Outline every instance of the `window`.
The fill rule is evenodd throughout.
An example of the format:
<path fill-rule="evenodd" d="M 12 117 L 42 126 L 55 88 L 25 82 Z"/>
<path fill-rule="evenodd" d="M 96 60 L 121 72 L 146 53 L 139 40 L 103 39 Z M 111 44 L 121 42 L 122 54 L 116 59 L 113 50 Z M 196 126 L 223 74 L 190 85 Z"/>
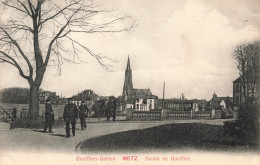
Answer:
<path fill-rule="evenodd" d="M 139 104 L 137 104 L 136 107 L 137 111 L 139 108 Z"/>

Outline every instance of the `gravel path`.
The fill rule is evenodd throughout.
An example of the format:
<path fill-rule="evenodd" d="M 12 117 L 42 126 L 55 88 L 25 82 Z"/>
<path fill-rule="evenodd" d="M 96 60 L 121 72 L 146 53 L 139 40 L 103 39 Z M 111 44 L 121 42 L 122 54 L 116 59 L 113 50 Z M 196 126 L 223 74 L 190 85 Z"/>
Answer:
<path fill-rule="evenodd" d="M 58 128 L 54 129 L 52 134 L 48 133 L 42 133 L 42 130 L 36 129 L 37 130 L 25 129 L 20 128 L 18 129 L 9 130 L 9 124 L 0 122 L 0 146 L 1 150 L 8 151 L 18 151 L 43 152 L 47 151 L 60 152 L 75 152 L 75 147 L 81 142 L 89 138 L 113 133 L 137 129 L 143 129 L 170 123 L 187 123 L 198 122 L 217 125 L 223 125 L 223 120 L 185 120 L 163 121 L 144 121 L 140 122 L 128 121 L 105 122 L 103 118 L 99 121 L 91 119 L 92 120 L 87 120 L 87 130 L 80 130 L 80 126 L 79 122 L 76 126 L 76 137 L 65 138 L 65 127 Z"/>

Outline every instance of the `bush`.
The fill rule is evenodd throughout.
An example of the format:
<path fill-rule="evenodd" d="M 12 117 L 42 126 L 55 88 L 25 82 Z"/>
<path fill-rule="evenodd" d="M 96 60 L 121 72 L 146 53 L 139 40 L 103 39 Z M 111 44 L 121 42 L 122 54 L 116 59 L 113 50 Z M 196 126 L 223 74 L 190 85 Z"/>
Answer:
<path fill-rule="evenodd" d="M 10 129 L 21 128 L 38 129 L 43 129 L 45 124 L 45 118 L 43 117 L 39 117 L 36 119 L 32 119 L 25 117 L 23 118 L 18 118 L 18 119 L 13 121 L 10 125 Z M 58 118 L 60 119 L 55 120 L 53 124 L 53 128 L 56 128 L 64 126 L 64 120 L 62 118 Z"/>
<path fill-rule="evenodd" d="M 240 139 L 242 144 L 245 145 L 249 145 L 258 146 L 259 138 L 259 131 L 258 112 L 258 106 L 254 105 L 250 105 L 248 106 L 242 105 L 239 110 L 238 114 L 238 118 L 236 121 L 226 122 L 225 121 L 224 128 L 224 129 L 226 133 L 228 132 L 231 136 L 236 137 Z"/>
<path fill-rule="evenodd" d="M 44 126 L 44 117 L 39 117 L 35 119 L 33 119 L 25 117 L 26 118 L 19 118 L 13 121 L 10 125 L 10 129 L 21 128 L 27 128 L 36 129 L 43 128 Z"/>

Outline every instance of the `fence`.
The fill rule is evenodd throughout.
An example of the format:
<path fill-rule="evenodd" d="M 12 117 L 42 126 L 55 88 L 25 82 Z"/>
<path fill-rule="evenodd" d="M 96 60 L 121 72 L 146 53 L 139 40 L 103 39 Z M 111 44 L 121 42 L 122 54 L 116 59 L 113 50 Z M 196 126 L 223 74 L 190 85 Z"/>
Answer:
<path fill-rule="evenodd" d="M 161 120 L 161 112 L 159 111 L 135 111 L 133 112 L 132 113 L 132 119 L 135 120 Z"/>
<path fill-rule="evenodd" d="M 180 119 L 191 118 L 191 112 L 189 111 L 168 111 L 167 114 L 166 118 L 169 119 Z"/>
<path fill-rule="evenodd" d="M 20 113 L 20 118 L 27 117 L 28 115 L 28 109 L 22 109 Z"/>
<path fill-rule="evenodd" d="M 195 112 L 193 111 L 171 111 L 167 110 L 157 111 L 134 111 L 134 109 L 127 109 L 126 114 L 126 120 L 162 120 L 166 119 L 169 120 L 184 119 L 182 120 L 191 119 L 219 119 L 222 117 L 221 112 L 220 110 L 204 111 Z"/>
<path fill-rule="evenodd" d="M 13 120 L 14 116 L 13 115 L 13 110 L 15 109 L 4 109 L 1 105 L 0 108 L 0 119 L 5 122 L 8 122 Z"/>
<path fill-rule="evenodd" d="M 203 111 L 199 112 L 195 112 L 195 118 L 204 118 L 208 119 L 211 118 L 212 112 L 213 111 Z"/>

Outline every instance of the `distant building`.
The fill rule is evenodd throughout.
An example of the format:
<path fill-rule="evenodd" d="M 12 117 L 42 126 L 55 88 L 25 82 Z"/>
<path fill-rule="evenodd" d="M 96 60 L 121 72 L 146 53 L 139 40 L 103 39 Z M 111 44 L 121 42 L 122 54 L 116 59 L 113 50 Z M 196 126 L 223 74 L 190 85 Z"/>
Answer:
<path fill-rule="evenodd" d="M 132 77 L 132 71 L 130 65 L 130 60 L 128 56 L 127 68 L 126 66 L 125 75 L 124 85 L 123 89 L 122 96 L 126 101 L 129 97 L 138 98 L 147 97 L 148 95 L 152 95 L 152 93 L 150 89 L 135 89 L 133 88 Z"/>
<path fill-rule="evenodd" d="M 56 92 L 53 92 L 40 90 L 39 94 L 39 98 L 40 104 L 44 104 L 47 98 L 49 98 L 53 100 L 57 99 L 60 97 L 56 95 Z"/>
<path fill-rule="evenodd" d="M 137 111 L 149 111 L 155 109 L 155 102 L 158 98 L 157 96 L 151 95 L 146 96 L 148 97 L 139 98 L 135 99 L 134 105 L 136 106 L 133 108 Z"/>
<path fill-rule="evenodd" d="M 86 101 L 86 103 L 88 107 L 89 108 L 90 108 L 94 105 L 95 101 L 100 100 L 100 96 L 98 95 L 94 92 L 93 91 L 93 90 L 88 89 L 86 90 L 85 90 L 81 92 L 76 95 L 72 96 L 72 99 L 75 104 L 79 106 L 81 103 L 81 101 Z"/>
<path fill-rule="evenodd" d="M 245 99 L 243 93 L 244 93 L 243 82 L 241 75 L 240 77 L 239 77 L 235 80 L 233 82 L 233 102 L 235 106 L 238 106 L 245 102 Z M 256 81 L 255 85 L 251 84 L 255 87 L 250 89 L 249 86 L 245 86 L 248 88 L 249 88 L 247 92 L 249 92 L 248 95 L 248 97 L 254 100 L 254 101 L 258 101 L 259 104 L 259 92 L 257 92 L 258 83 L 256 83 L 259 82 L 257 78 Z M 253 93 L 253 97 L 252 95 Z"/>
<path fill-rule="evenodd" d="M 155 108 L 155 100 L 159 98 L 158 97 L 153 95 L 150 89 L 137 89 L 133 88 L 132 77 L 132 71 L 130 65 L 130 60 L 128 56 L 127 66 L 125 72 L 125 76 L 123 89 L 122 96 L 123 100 L 125 100 L 125 106 L 123 106 L 121 107 L 136 109 L 134 110 L 141 111 L 147 111 L 151 110 Z"/>
<path fill-rule="evenodd" d="M 189 100 L 173 99 L 158 99 L 156 106 L 156 107 L 160 109 L 164 109 L 172 111 L 188 111 L 192 110 L 199 111 L 198 100 Z"/>
<path fill-rule="evenodd" d="M 204 99 L 198 100 L 200 99 L 193 99 L 197 101 L 198 105 L 198 109 L 199 111 L 203 111 L 205 108 L 206 106 L 207 108 L 207 101 Z"/>
<path fill-rule="evenodd" d="M 234 105 L 240 106 L 238 105 L 241 105 L 244 101 L 245 103 L 244 95 L 243 97 L 242 90 L 243 90 L 242 85 L 242 79 L 243 78 L 239 77 L 237 79 L 233 81 L 233 101 Z"/>
<path fill-rule="evenodd" d="M 216 93 L 214 91 L 212 99 L 209 102 L 210 107 L 214 108 L 215 109 L 223 109 L 231 107 L 232 105 L 233 98 L 228 96 L 226 97 L 218 97 Z"/>

